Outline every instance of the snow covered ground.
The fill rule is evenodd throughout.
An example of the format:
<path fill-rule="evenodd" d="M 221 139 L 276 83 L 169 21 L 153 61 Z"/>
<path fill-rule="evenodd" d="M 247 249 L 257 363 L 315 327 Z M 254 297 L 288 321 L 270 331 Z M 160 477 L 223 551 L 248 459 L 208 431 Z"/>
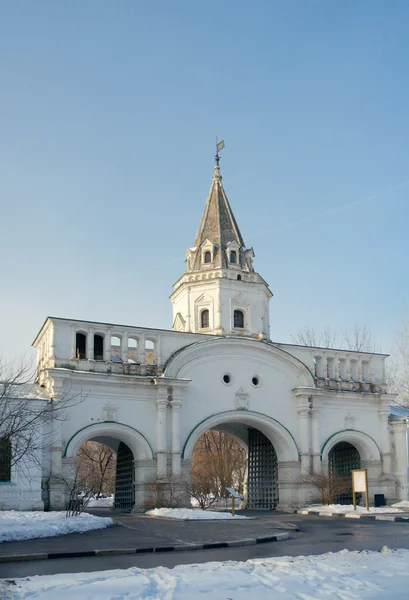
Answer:
<path fill-rule="evenodd" d="M 409 509 L 409 501 L 401 501 L 392 505 L 392 507 L 401 508 Z"/>
<path fill-rule="evenodd" d="M 87 508 L 96 508 L 101 507 L 108 508 L 113 507 L 114 501 L 114 496 L 109 496 L 111 497 L 101 498 L 90 498 L 87 503 Z"/>
<path fill-rule="evenodd" d="M 348 505 L 332 504 L 330 505 L 310 505 L 305 507 L 304 509 L 312 510 L 322 512 L 333 513 L 348 513 L 371 514 L 394 513 L 400 513 L 404 512 L 395 505 L 393 506 L 396 508 L 390 507 L 370 507 L 368 512 L 365 507 L 357 506 L 354 512 L 354 505 Z"/>
<path fill-rule="evenodd" d="M 92 530 L 105 528 L 113 524 L 112 518 L 103 518 L 83 513 L 76 517 L 65 518 L 65 512 L 15 511 L 0 511 L 0 542 L 23 540 L 34 538 L 50 537 L 55 536 L 73 533 L 80 533 Z"/>
<path fill-rule="evenodd" d="M 88 573 L 39 576 L 16 580 L 16 585 L 3 583 L 3 600 L 88 600 L 189 600 L 206 597 L 212 600 L 263 600 L 267 598 L 307 600 L 385 600 L 391 598 L 395 600 L 407 600 L 409 580 L 409 550 L 386 550 L 382 552 L 350 552 L 346 550 L 317 556 L 308 556 L 255 559 L 244 562 L 213 562 L 197 565 L 182 565 L 172 569 L 161 567 L 150 569 L 130 569 Z"/>
<path fill-rule="evenodd" d="M 183 520 L 214 520 L 247 519 L 248 517 L 237 515 L 234 518 L 231 513 L 225 512 L 219 512 L 207 510 L 206 511 L 199 509 L 182 509 L 160 508 L 148 511 L 144 514 L 160 517 L 164 517 Z"/>

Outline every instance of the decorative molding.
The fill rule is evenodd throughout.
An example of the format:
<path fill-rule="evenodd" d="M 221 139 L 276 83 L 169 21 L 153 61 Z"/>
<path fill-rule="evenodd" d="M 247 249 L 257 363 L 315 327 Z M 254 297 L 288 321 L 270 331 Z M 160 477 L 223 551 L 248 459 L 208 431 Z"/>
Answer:
<path fill-rule="evenodd" d="M 235 400 L 234 402 L 237 409 L 242 410 L 248 410 L 249 408 L 250 402 L 250 398 L 248 393 L 244 390 L 243 386 L 239 386 L 241 387 L 236 391 L 235 396 Z"/>
<path fill-rule="evenodd" d="M 107 403 L 107 404 L 103 406 L 102 415 L 102 420 L 105 421 L 116 422 L 118 421 L 118 417 L 119 407 L 110 402 Z"/>
<path fill-rule="evenodd" d="M 349 413 L 347 413 L 349 414 L 345 417 L 344 422 L 345 429 L 354 429 L 356 418 Z"/>
<path fill-rule="evenodd" d="M 231 302 L 232 306 L 240 308 L 241 307 L 250 307 L 250 303 L 241 292 L 235 295 L 235 296 L 231 298 Z"/>

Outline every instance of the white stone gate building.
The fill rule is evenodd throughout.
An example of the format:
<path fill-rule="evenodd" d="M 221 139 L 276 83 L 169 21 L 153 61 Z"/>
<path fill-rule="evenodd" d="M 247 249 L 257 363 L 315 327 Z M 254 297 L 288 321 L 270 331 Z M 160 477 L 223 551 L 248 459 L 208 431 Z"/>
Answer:
<path fill-rule="evenodd" d="M 71 410 L 59 428 L 59 435 L 44 458 L 43 473 L 32 479 L 31 487 L 18 478 L 17 472 L 0 485 L 0 505 L 18 504 L 21 509 L 41 505 L 40 480 L 48 481 L 51 508 L 63 508 L 65 500 L 61 484 L 53 482 L 53 476 L 68 472 L 82 443 L 89 440 L 105 443 L 118 453 L 117 503 L 121 508 L 143 507 L 147 497 L 146 484 L 153 481 L 188 477 L 193 447 L 201 435 L 209 429 L 220 429 L 233 435 L 249 448 L 248 506 L 291 510 L 317 498 L 317 491 L 301 481 L 304 474 L 331 469 L 347 473 L 356 466 L 367 467 L 371 499 L 380 492 L 390 501 L 408 498 L 407 418 L 388 420 L 391 396 L 387 394 L 385 379 L 385 355 L 283 344 L 270 341 L 269 304 L 272 294 L 265 280 L 253 269 L 254 250 L 246 247 L 226 197 L 217 160 L 208 198 L 193 247 L 187 250 L 185 272 L 175 284 L 171 299 L 173 306 L 173 330 L 164 330 L 48 317 L 33 344 L 37 351 L 37 383 L 42 393 L 57 400 L 66 391 L 83 393 L 84 400 Z"/>

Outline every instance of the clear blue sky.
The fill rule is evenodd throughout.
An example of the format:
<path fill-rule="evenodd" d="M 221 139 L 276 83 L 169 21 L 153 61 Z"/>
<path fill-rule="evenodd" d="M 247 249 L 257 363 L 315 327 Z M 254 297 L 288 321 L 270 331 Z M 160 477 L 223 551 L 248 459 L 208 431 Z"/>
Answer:
<path fill-rule="evenodd" d="M 0 124 L 1 280 L 0 350 L 7 359 L 27 352 L 46 315 L 168 328 L 173 324 L 169 296 L 174 282 L 183 272 L 185 249 L 192 244 L 210 185 L 216 134 L 226 142 L 221 164 L 225 187 L 247 245 L 255 248 L 255 266 L 276 294 L 271 302 L 271 332 L 274 340 L 290 341 L 290 333 L 305 324 L 342 329 L 355 322 L 369 324 L 383 350 L 387 351 L 408 297 L 409 215 L 409 2 L 405 0 L 356 0 L 208 1 L 123 1 L 23 2 L 18 0 L 0 5 Z"/>

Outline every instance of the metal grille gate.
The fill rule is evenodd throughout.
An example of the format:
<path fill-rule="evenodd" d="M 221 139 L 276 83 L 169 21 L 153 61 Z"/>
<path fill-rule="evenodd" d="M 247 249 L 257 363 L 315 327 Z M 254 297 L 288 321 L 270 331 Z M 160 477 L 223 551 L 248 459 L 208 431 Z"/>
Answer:
<path fill-rule="evenodd" d="M 332 476 L 347 477 L 351 478 L 351 470 L 360 468 L 360 456 L 358 450 L 351 444 L 347 442 L 341 442 L 336 444 L 329 454 L 329 471 Z M 337 500 L 337 503 L 342 504 L 352 504 L 353 500 L 352 492 L 352 488 L 344 493 L 340 494 Z M 360 497 L 357 493 L 357 502 L 359 502 Z"/>
<path fill-rule="evenodd" d="M 115 493 L 114 508 L 118 510 L 131 511 L 134 505 L 135 500 L 134 491 L 134 460 L 133 453 L 127 445 L 121 442 L 118 448 L 117 457 L 116 474 Z"/>
<path fill-rule="evenodd" d="M 266 436 L 256 429 L 249 429 L 248 448 L 248 500 L 247 507 L 250 509 L 274 509 L 278 503 L 277 462 L 277 456 L 273 446 Z"/>

